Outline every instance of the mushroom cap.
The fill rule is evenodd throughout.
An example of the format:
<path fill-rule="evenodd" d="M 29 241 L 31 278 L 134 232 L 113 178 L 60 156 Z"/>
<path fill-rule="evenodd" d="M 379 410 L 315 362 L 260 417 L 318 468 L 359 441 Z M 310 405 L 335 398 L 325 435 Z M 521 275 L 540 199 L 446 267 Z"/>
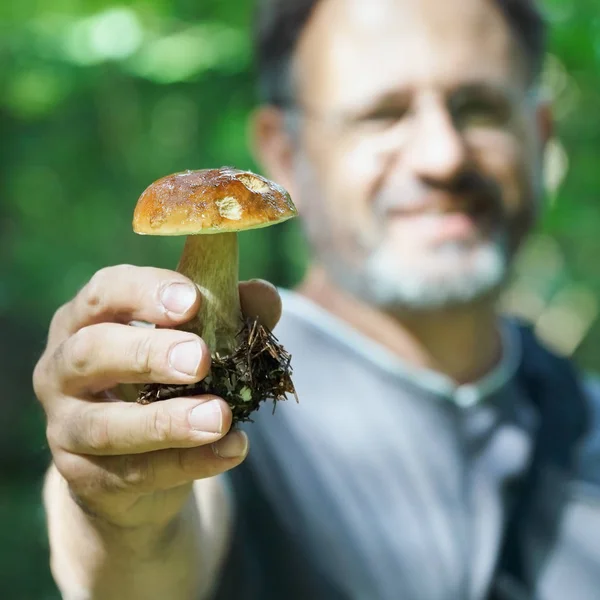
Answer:
<path fill-rule="evenodd" d="M 141 195 L 134 210 L 133 225 L 134 232 L 146 235 L 186 235 L 212 233 L 235 232 L 272 225 L 296 216 L 297 211 L 288 193 L 280 185 L 251 172 L 225 167 L 218 169 L 187 171 L 166 176 L 151 184 Z"/>

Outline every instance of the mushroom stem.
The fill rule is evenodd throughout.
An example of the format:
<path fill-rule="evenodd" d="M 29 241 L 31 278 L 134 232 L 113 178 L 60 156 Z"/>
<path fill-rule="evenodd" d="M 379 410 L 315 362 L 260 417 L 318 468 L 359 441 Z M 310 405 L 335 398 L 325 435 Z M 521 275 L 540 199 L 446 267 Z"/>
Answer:
<path fill-rule="evenodd" d="M 236 336 L 242 326 L 238 284 L 238 247 L 237 232 L 213 234 L 188 235 L 177 269 L 181 273 L 193 281 L 198 287 L 202 295 L 199 312 L 195 318 L 182 327 L 193 332 L 201 336 L 212 353 L 230 354 L 236 346 Z"/>

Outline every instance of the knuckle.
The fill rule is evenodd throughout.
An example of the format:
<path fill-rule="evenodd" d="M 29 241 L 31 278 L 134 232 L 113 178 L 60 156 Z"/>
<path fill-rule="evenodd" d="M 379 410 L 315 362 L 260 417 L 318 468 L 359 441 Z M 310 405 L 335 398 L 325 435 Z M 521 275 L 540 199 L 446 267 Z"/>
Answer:
<path fill-rule="evenodd" d="M 56 467 L 62 476 L 70 485 L 74 484 L 79 488 L 83 488 L 86 481 L 89 477 L 90 473 L 90 468 L 86 461 L 82 460 L 79 456 L 66 452 L 53 454 L 53 461 Z"/>
<path fill-rule="evenodd" d="M 35 365 L 32 378 L 34 393 L 39 402 L 43 402 L 47 386 L 47 375 L 46 358 L 44 354 Z"/>
<path fill-rule="evenodd" d="M 86 311 L 94 315 L 99 315 L 103 313 L 106 307 L 106 282 L 110 275 L 110 268 L 103 268 L 95 273 L 81 292 L 81 297 L 86 307 Z"/>
<path fill-rule="evenodd" d="M 59 346 L 58 353 L 62 352 L 66 354 L 66 358 L 70 365 L 72 370 L 79 375 L 84 375 L 89 372 L 94 355 L 94 342 L 91 328 L 83 328 L 78 331 L 72 336 L 68 342 L 68 352 L 64 352 L 64 345 Z"/>
<path fill-rule="evenodd" d="M 133 275 L 133 274 L 143 268 L 141 268 L 131 264 L 123 263 L 112 268 L 112 270 L 126 278 Z"/>
<path fill-rule="evenodd" d="M 141 335 L 137 341 L 134 348 L 133 357 L 134 362 L 133 367 L 137 373 L 144 374 L 149 374 L 152 369 L 151 365 L 152 361 L 152 340 L 151 336 L 146 334 L 147 335 Z"/>
<path fill-rule="evenodd" d="M 153 463 L 149 456 L 145 455 L 130 455 L 122 458 L 120 478 L 122 485 L 126 488 L 137 488 L 152 489 L 156 478 L 156 474 Z"/>
<path fill-rule="evenodd" d="M 154 442 L 163 444 L 168 442 L 173 439 L 175 427 L 173 418 L 163 406 L 157 406 L 155 411 L 149 416 L 148 431 L 149 438 Z"/>
<path fill-rule="evenodd" d="M 49 446 L 51 450 L 57 447 L 62 447 L 63 445 L 64 428 L 60 424 L 59 422 L 51 418 L 46 425 L 46 437 L 48 441 Z"/>
<path fill-rule="evenodd" d="M 85 313 L 93 320 L 100 320 L 111 315 L 114 311 L 114 307 L 111 306 L 111 295 L 109 291 L 114 288 L 115 284 L 120 281 L 130 281 L 134 275 L 133 271 L 138 268 L 131 265 L 118 265 L 103 268 L 97 271 L 83 288 L 78 296 L 78 300 L 83 303 Z"/>

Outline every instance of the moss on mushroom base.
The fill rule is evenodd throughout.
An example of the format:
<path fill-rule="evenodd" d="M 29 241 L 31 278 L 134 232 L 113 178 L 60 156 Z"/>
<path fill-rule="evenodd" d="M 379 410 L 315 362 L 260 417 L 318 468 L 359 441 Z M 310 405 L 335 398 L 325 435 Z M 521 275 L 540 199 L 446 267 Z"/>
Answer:
<path fill-rule="evenodd" d="M 277 401 L 286 400 L 286 394 L 293 394 L 298 400 L 292 380 L 291 356 L 279 343 L 273 334 L 255 320 L 247 320 L 237 336 L 239 344 L 236 350 L 231 354 L 223 356 L 218 353 L 213 354 L 210 374 L 203 380 L 195 384 L 185 385 L 147 384 L 138 395 L 138 403 L 146 404 L 171 398 L 203 394 L 214 394 L 225 399 L 230 406 L 233 414 L 233 424 L 251 420 L 250 415 L 266 400 L 273 400 L 275 409 Z"/>

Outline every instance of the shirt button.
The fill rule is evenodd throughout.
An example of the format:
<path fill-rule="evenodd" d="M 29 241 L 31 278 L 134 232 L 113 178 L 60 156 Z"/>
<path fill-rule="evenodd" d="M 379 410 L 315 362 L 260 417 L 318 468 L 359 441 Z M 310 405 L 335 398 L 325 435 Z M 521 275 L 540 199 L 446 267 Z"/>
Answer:
<path fill-rule="evenodd" d="M 479 402 L 480 396 L 477 388 L 468 385 L 464 385 L 457 389 L 454 396 L 454 400 L 457 406 L 464 408 L 469 408 L 473 406 Z"/>

